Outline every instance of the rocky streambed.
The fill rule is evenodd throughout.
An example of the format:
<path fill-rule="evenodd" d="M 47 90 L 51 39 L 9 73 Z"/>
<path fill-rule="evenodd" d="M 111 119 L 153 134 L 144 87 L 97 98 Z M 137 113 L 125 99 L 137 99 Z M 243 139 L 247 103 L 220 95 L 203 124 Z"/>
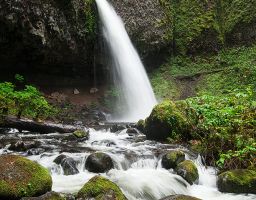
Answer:
<path fill-rule="evenodd" d="M 147 140 L 145 136 L 136 129 L 128 125 L 114 126 L 103 125 L 96 128 L 85 129 L 81 132 L 58 134 L 59 133 L 45 134 L 41 134 L 29 132 L 19 132 L 14 129 L 2 129 L 0 136 L 0 155 L 2 169 L 0 173 L 1 181 L 6 181 L 6 177 L 13 178 L 14 186 L 22 175 L 22 169 L 12 167 L 18 158 L 12 155 L 19 155 L 27 158 L 40 164 L 31 168 L 32 174 L 36 174 L 36 170 L 40 165 L 48 169 L 50 178 L 52 178 L 52 191 L 58 192 L 56 193 L 48 193 L 38 199 L 49 199 L 54 196 L 58 199 L 98 199 L 127 199 L 132 200 L 139 199 L 143 200 L 168 199 L 174 199 L 185 198 L 180 195 L 188 195 L 199 199 L 244 200 L 249 200 L 256 199 L 256 195 L 252 194 L 245 194 L 222 193 L 218 191 L 216 184 L 217 180 L 216 171 L 213 167 L 203 167 L 200 156 L 191 152 L 183 146 L 164 144 L 158 142 Z M 44 172 L 39 172 L 46 176 L 37 176 L 41 184 L 46 179 L 45 190 L 34 193 L 31 193 L 34 182 L 30 182 L 25 186 L 30 189 L 18 192 L 24 196 L 39 196 L 51 190 L 47 186 L 51 184 Z M 8 196 L 13 190 L 8 192 L 4 191 L 2 186 L 0 190 L 0 199 L 16 199 Z M 23 162 L 22 167 L 26 166 L 27 161 L 18 161 Z M 3 174 L 6 169 L 9 176 Z M 24 189 L 24 185 L 17 189 Z M 30 177 L 29 172 L 28 173 L 25 177 Z M 178 194 L 181 196 L 169 196 Z M 187 199 L 194 199 L 188 196 Z M 95 187 L 97 191 L 95 194 Z"/>

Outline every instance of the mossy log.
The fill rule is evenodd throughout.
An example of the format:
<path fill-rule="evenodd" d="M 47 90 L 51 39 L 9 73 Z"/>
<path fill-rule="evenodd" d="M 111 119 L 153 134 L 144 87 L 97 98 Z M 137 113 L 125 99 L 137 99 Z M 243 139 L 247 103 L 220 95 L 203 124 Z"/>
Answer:
<path fill-rule="evenodd" d="M 24 130 L 34 132 L 38 132 L 43 134 L 52 133 L 67 133 L 74 132 L 77 128 L 73 126 L 67 125 L 57 124 L 45 122 L 37 122 L 32 120 L 24 119 L 19 119 L 15 117 L 9 116 L 7 116 L 0 120 L 0 127 L 3 128 L 14 128 L 19 130 L 20 131 Z"/>

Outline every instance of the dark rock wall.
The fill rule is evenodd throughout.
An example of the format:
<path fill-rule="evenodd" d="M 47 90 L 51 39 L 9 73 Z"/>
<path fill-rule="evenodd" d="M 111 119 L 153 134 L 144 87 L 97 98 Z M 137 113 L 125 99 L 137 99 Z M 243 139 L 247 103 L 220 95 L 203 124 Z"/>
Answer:
<path fill-rule="evenodd" d="M 97 65 L 97 73 L 102 74 L 102 69 L 106 67 L 99 43 L 101 39 L 97 26 L 98 22 L 96 4 L 91 0 L 0 0 L 0 68 L 2 73 L 12 71 L 28 71 L 32 73 L 49 73 L 57 75 L 78 76 L 84 76 L 90 82 L 93 78 L 93 64 Z M 129 34 L 138 51 L 147 67 L 158 66 L 172 53 L 179 54 L 189 54 L 215 52 L 226 46 L 250 44 L 256 41 L 256 1 L 248 0 L 177 0 L 110 0 L 117 12 L 122 18 Z"/>
<path fill-rule="evenodd" d="M 88 31 L 86 10 L 87 6 L 84 0 L 1 0 L 0 7 L 0 67 L 3 69 L 14 67 L 19 70 L 40 71 L 45 72 L 65 74 L 70 75 L 80 69 L 86 72 L 90 72 L 91 68 L 91 57 L 93 57 L 93 49 L 94 43 L 90 37 Z"/>

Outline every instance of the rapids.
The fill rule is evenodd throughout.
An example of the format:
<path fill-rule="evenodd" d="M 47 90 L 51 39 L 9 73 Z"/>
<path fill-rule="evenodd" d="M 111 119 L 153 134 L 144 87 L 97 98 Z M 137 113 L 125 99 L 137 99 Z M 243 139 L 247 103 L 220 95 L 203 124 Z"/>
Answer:
<path fill-rule="evenodd" d="M 115 168 L 101 175 L 107 177 L 118 185 L 122 190 L 129 200 L 156 200 L 172 194 L 184 194 L 193 196 L 207 200 L 251 200 L 256 199 L 256 195 L 234 194 L 222 193 L 217 190 L 216 185 L 216 172 L 214 168 L 210 167 L 207 168 L 202 165 L 201 159 L 183 147 L 158 143 L 153 141 L 145 140 L 145 136 L 141 134 L 130 136 L 126 133 L 126 130 L 116 133 L 112 133 L 108 130 L 98 130 L 90 129 L 90 136 L 89 140 L 82 142 L 74 142 L 70 141 L 64 142 L 62 139 L 70 134 L 54 134 L 42 135 L 34 133 L 20 133 L 13 131 L 7 135 L 0 135 L 0 140 L 6 140 L 15 138 L 32 141 L 31 140 L 41 141 L 41 147 L 47 150 L 39 155 L 28 155 L 23 152 L 18 153 L 36 161 L 48 168 L 51 172 L 53 180 L 53 190 L 58 192 L 71 193 L 76 192 L 92 177 L 97 174 L 89 172 L 84 168 L 84 164 L 88 155 L 93 152 L 98 151 L 104 152 L 111 156 L 114 161 Z M 185 152 L 187 159 L 193 160 L 196 164 L 199 171 L 199 183 L 191 186 L 183 179 L 172 171 L 162 168 L 161 163 L 161 157 L 164 152 L 174 149 L 179 149 Z M 76 160 L 79 173 L 75 175 L 64 175 L 61 167 L 52 161 L 61 153 L 69 156 Z M 8 150 L 8 146 L 0 150 L 0 154 L 16 153 Z"/>

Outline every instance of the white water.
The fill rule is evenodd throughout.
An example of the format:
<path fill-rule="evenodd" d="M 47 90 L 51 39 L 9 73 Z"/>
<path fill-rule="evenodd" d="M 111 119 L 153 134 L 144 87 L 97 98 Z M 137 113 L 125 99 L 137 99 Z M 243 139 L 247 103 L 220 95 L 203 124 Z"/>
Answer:
<path fill-rule="evenodd" d="M 114 64 L 114 70 L 117 74 L 117 77 L 115 85 L 120 87 L 122 95 L 120 101 L 121 106 L 125 107 L 119 118 L 119 121 L 137 121 L 146 118 L 150 113 L 153 107 L 157 103 L 150 83 L 143 65 L 135 49 L 132 44 L 121 19 L 116 13 L 112 6 L 105 0 L 96 0 L 99 12 L 99 15 L 103 25 L 103 33 L 108 45 L 112 55 Z"/>
<path fill-rule="evenodd" d="M 204 200 L 256 200 L 256 195 L 249 194 L 247 195 L 243 194 L 235 195 L 237 194 L 222 193 L 217 190 L 215 169 L 210 167 L 206 169 L 201 163 L 200 158 L 194 159 L 187 154 L 185 158 L 193 160 L 196 164 L 199 171 L 199 183 L 191 186 L 179 176 L 169 170 L 162 168 L 161 163 L 161 155 L 166 150 L 178 149 L 176 147 L 147 140 L 138 142 L 135 141 L 144 136 L 130 137 L 125 130 L 118 134 L 112 133 L 108 131 L 97 131 L 90 129 L 90 140 L 76 144 L 76 149 L 87 147 L 97 151 L 101 151 L 106 153 L 111 156 L 115 164 L 115 168 L 106 173 L 101 174 L 116 183 L 122 190 L 129 200 L 156 200 L 172 194 L 182 194 L 189 195 L 200 198 Z M 62 153 L 71 157 L 77 161 L 77 167 L 80 174 L 65 176 L 61 167 L 52 162 L 60 153 L 63 142 L 58 138 L 66 136 L 62 134 L 54 134 L 47 136 L 28 134 L 19 134 L 19 137 L 35 138 L 45 144 L 46 147 L 54 146 L 54 150 L 40 155 L 30 156 L 28 158 L 36 161 L 50 170 L 53 178 L 53 190 L 59 192 L 76 192 L 92 177 L 97 174 L 89 172 L 83 167 L 87 157 L 91 153 L 84 151 L 81 153 Z M 184 147 L 179 147 L 180 150 L 187 151 Z M 5 152 L 0 151 L 0 155 Z M 51 139 L 46 137 L 54 137 Z M 114 144 L 109 146 L 109 143 Z M 66 145 L 69 146 L 68 142 Z"/>

